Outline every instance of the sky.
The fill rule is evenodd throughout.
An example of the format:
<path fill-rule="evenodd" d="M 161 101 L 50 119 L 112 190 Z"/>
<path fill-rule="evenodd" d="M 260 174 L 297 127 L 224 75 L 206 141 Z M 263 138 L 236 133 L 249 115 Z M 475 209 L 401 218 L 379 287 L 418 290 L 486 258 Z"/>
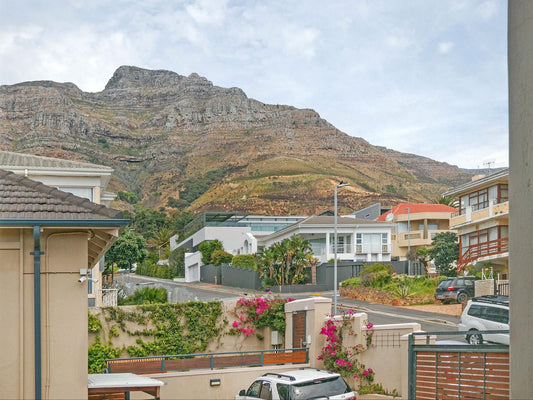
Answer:
<path fill-rule="evenodd" d="M 338 129 L 352 136 L 360 137 L 372 144 L 441 161 L 464 168 L 507 167 L 508 161 L 507 4 L 506 0 L 37 0 L 0 1 L 0 86 L 39 79 L 73 83 L 86 92 L 100 92 L 120 65 L 131 65 L 151 69 L 166 69 L 186 76 L 195 72 L 221 87 L 239 87 L 251 98 L 270 104 L 281 104 L 313 109 Z"/>

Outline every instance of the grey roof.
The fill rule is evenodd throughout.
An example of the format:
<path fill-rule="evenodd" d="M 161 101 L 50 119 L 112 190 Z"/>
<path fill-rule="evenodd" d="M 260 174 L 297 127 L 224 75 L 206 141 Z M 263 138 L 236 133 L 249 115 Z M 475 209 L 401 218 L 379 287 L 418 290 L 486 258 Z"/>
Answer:
<path fill-rule="evenodd" d="M 469 191 L 475 188 L 490 184 L 496 181 L 506 178 L 508 179 L 509 173 L 509 168 L 505 168 L 501 170 L 494 173 L 473 181 L 471 181 L 451 189 L 443 193 L 443 196 L 454 196 L 459 194 L 463 192 Z"/>
<path fill-rule="evenodd" d="M 14 152 L 0 151 L 0 168 L 7 169 L 11 169 L 8 167 L 15 167 L 22 168 L 26 167 L 33 168 L 69 169 L 95 169 L 100 170 L 103 172 L 112 172 L 113 168 L 89 163 L 67 160 L 56 158 L 39 156 Z"/>
<path fill-rule="evenodd" d="M 57 220 L 86 220 L 119 219 L 123 217 L 121 212 L 92 202 L 88 200 L 59 190 L 22 176 L 0 169 L 0 219 L 34 219 Z"/>

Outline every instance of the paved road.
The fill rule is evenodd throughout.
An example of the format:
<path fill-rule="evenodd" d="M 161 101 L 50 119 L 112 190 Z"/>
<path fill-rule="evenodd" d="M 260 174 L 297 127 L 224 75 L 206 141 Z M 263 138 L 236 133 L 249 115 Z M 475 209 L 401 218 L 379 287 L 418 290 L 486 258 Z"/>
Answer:
<path fill-rule="evenodd" d="M 141 276 L 133 274 L 115 276 L 116 281 L 122 284 L 126 293 L 131 294 L 137 289 L 144 286 L 163 287 L 169 292 L 169 301 L 174 302 L 199 301 L 210 301 L 214 300 L 227 301 L 235 300 L 247 294 L 259 294 L 263 292 L 202 283 L 187 283 Z M 365 302 L 357 300 L 338 297 L 338 309 L 352 309 L 367 313 L 371 322 L 375 324 L 390 324 L 412 322 L 421 323 L 421 329 L 428 332 L 446 332 L 457 331 L 458 317 L 443 314 L 439 314 L 385 305 Z M 284 295 L 285 297 L 302 298 L 319 295 L 325 297 L 333 298 L 333 291 L 321 293 L 309 293 Z M 439 336 L 438 339 L 447 340 L 451 339 L 462 340 L 456 336 Z"/>

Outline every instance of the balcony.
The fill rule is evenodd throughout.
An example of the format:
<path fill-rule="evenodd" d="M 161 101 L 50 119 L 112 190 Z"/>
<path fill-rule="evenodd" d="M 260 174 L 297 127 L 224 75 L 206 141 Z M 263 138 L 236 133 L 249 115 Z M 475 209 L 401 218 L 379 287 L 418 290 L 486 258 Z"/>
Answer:
<path fill-rule="evenodd" d="M 485 242 L 474 245 L 469 246 L 467 250 L 462 254 L 460 256 L 457 265 L 458 272 L 462 271 L 466 266 L 470 264 L 474 264 L 477 260 L 484 257 L 500 255 L 504 253 L 508 253 L 508 246 L 509 238 L 501 238 L 501 239 Z"/>
<path fill-rule="evenodd" d="M 467 207 L 462 209 L 460 213 L 452 213 L 450 221 L 450 229 L 455 229 L 455 227 L 471 222 L 496 217 L 499 215 L 507 215 L 509 211 L 509 202 L 507 201 L 498 204 L 496 199 L 489 202 L 489 206 L 484 208 L 472 207 Z"/>

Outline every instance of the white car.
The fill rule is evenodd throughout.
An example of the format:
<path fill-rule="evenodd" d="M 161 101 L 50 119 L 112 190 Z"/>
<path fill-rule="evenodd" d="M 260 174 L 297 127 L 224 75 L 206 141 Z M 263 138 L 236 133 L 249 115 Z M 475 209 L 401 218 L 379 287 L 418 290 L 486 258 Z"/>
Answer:
<path fill-rule="evenodd" d="M 343 400 L 355 400 L 356 396 L 341 376 L 337 373 L 318 369 L 308 368 L 287 371 L 280 373 L 267 373 L 254 380 L 247 390 L 241 390 L 235 399 L 238 400 L 254 400 L 258 399 L 275 400 L 303 400 L 320 399 Z"/>
<path fill-rule="evenodd" d="M 499 343 L 509 345 L 509 333 L 503 333 L 483 334 L 478 331 L 497 330 L 509 330 L 509 303 L 508 296 L 480 296 L 469 300 L 460 318 L 458 326 L 458 331 L 467 331 L 466 338 L 467 342 L 474 345 L 480 344 L 484 341 Z"/>

